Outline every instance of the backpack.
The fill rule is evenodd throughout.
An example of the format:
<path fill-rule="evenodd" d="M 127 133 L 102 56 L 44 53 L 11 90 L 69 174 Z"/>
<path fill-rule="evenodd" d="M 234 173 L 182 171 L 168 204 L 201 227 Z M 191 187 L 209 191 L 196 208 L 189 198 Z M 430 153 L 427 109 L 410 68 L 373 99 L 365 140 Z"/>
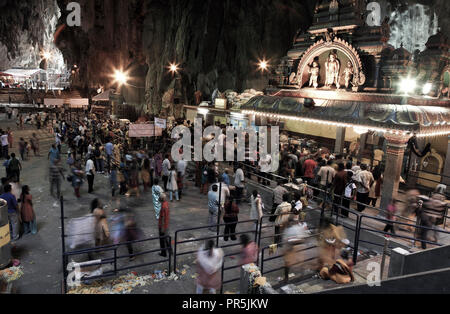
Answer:
<path fill-rule="evenodd" d="M 97 159 L 98 158 L 101 156 L 101 153 L 99 149 L 97 148 L 96 150 L 95 148 L 94 155 Z"/>

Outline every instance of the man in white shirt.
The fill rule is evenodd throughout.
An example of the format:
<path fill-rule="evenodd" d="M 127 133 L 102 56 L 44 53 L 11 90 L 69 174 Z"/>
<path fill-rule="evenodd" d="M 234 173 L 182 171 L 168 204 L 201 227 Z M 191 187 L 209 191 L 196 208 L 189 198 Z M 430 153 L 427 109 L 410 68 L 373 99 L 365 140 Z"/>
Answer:
<path fill-rule="evenodd" d="M 86 165 L 85 172 L 86 172 L 89 188 L 88 192 L 89 194 L 93 193 L 94 176 L 95 166 L 94 168 L 94 163 L 92 159 L 94 157 L 92 157 L 87 160 Z"/>
<path fill-rule="evenodd" d="M 245 185 L 245 179 L 243 170 L 240 168 L 239 167 L 236 171 L 235 176 L 235 182 L 234 182 L 236 190 L 236 203 L 239 204 L 240 204 L 243 192 Z"/>
<path fill-rule="evenodd" d="M 2 150 L 1 152 L 3 157 L 6 159 L 8 155 L 8 146 L 9 148 L 8 134 L 5 132 L 3 132 L 1 136 L 1 140 Z"/>
<path fill-rule="evenodd" d="M 364 204 L 369 204 L 369 193 L 371 185 L 374 183 L 374 179 L 372 173 L 367 170 L 367 165 L 363 164 L 361 166 L 361 171 L 355 175 L 355 180 L 357 183 L 357 203 L 358 201 L 357 210 L 360 212 L 364 211 L 366 207 L 365 208 Z"/>

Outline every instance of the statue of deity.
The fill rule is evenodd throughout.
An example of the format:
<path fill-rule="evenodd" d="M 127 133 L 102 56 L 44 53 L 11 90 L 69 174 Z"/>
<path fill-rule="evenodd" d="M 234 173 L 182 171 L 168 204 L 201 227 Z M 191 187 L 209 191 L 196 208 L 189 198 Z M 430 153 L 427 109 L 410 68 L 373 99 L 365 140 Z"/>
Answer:
<path fill-rule="evenodd" d="M 329 56 L 328 60 L 325 64 L 326 72 L 326 80 L 325 85 L 328 89 L 329 88 L 334 84 L 338 90 L 340 87 L 339 79 L 340 67 L 340 62 L 336 54 L 332 52 Z"/>
<path fill-rule="evenodd" d="M 352 77 L 353 79 L 354 71 L 353 66 L 351 62 L 350 61 L 347 63 L 347 67 L 344 71 L 344 75 L 345 85 L 346 89 L 348 89 L 351 83 Z"/>
<path fill-rule="evenodd" d="M 310 76 L 309 87 L 313 87 L 317 89 L 318 87 L 318 81 L 320 72 L 320 68 L 317 62 L 315 61 L 311 64 L 313 65 L 309 67 L 309 72 Z"/>

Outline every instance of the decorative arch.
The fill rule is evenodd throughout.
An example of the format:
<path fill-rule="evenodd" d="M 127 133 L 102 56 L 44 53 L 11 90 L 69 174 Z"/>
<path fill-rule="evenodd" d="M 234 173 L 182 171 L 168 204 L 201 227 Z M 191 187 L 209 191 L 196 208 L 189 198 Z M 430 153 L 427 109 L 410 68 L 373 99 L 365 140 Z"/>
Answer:
<path fill-rule="evenodd" d="M 353 78 L 353 82 L 354 86 L 360 86 L 365 84 L 366 78 L 362 68 L 362 63 L 359 55 L 355 48 L 349 43 L 342 39 L 338 38 L 329 39 L 326 42 L 323 38 L 310 47 L 304 54 L 300 61 L 297 73 L 297 81 L 299 86 L 302 87 L 306 83 L 303 79 L 304 74 L 306 69 L 312 62 L 315 58 L 330 50 L 336 50 L 342 53 L 349 59 L 353 66 L 354 72 Z"/>
<path fill-rule="evenodd" d="M 432 149 L 432 151 L 422 158 L 420 166 L 420 170 L 422 171 L 426 171 L 434 173 L 438 175 L 440 175 L 444 165 L 444 160 L 442 156 L 435 151 L 437 150 Z M 437 169 L 431 169 L 429 168 L 433 168 L 433 166 Z M 435 170 L 437 172 L 429 171 L 431 170 Z M 424 162 L 426 162 L 427 166 L 424 165 Z"/>

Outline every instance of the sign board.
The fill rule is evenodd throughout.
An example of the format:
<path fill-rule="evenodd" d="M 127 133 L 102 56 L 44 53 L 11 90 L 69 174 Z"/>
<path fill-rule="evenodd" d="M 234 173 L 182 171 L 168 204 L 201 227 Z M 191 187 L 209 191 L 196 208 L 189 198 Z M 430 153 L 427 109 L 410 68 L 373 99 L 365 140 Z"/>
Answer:
<path fill-rule="evenodd" d="M 68 101 L 70 105 L 70 108 L 81 108 L 89 106 L 89 99 L 85 98 L 83 99 L 71 99 Z"/>
<path fill-rule="evenodd" d="M 165 119 L 155 118 L 155 126 L 160 128 L 162 129 L 166 129 L 167 127 L 167 120 Z"/>
<path fill-rule="evenodd" d="M 130 124 L 129 129 L 129 137 L 132 138 L 136 138 L 157 137 L 162 136 L 162 128 L 157 127 L 153 124 Z"/>
<path fill-rule="evenodd" d="M 4 225 L 6 226 L 0 227 L 0 248 L 10 243 L 10 233 L 9 224 Z"/>
<path fill-rule="evenodd" d="M 215 108 L 220 109 L 227 109 L 227 99 L 226 99 L 219 98 L 215 99 Z"/>

